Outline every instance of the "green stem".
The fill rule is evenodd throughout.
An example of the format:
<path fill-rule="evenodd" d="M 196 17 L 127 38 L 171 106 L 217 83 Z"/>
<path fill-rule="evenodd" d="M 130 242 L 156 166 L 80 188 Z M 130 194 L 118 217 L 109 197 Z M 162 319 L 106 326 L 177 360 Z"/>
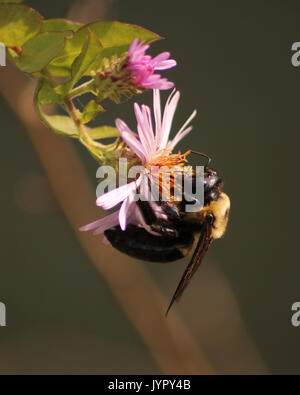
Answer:
<path fill-rule="evenodd" d="M 89 136 L 85 127 L 80 120 L 77 114 L 77 111 L 71 99 L 69 98 L 65 98 L 64 103 L 68 112 L 70 116 L 73 120 L 77 127 L 79 133 L 80 139 L 80 140 L 85 146 L 91 150 L 92 147 L 96 148 L 100 148 L 100 149 L 105 147 L 103 144 L 96 142 Z M 93 150 L 91 151 L 99 157 L 98 149 L 97 151 Z"/>
<path fill-rule="evenodd" d="M 68 98 L 71 98 L 69 99 L 76 97 L 94 90 L 94 80 L 92 79 L 82 84 L 75 88 L 69 93 Z"/>
<path fill-rule="evenodd" d="M 45 68 L 41 71 L 41 73 L 42 75 L 48 79 L 48 80 L 54 88 L 58 86 L 58 85 L 56 81 L 49 71 Z"/>
<path fill-rule="evenodd" d="M 90 151 L 100 160 L 102 156 L 101 153 L 101 149 L 105 148 L 105 145 L 95 141 L 90 137 L 85 127 L 78 116 L 77 111 L 72 101 L 71 97 L 79 96 L 77 94 L 72 96 L 64 98 L 64 104 L 67 111 L 69 115 L 73 120 L 77 128 L 80 140 L 85 147 Z M 58 85 L 55 80 L 46 68 L 41 72 L 49 81 L 53 87 L 57 87 Z M 77 88 L 81 88 L 83 85 L 88 86 L 86 82 Z M 91 81 L 87 81 L 91 85 Z M 83 90 L 82 88 L 82 93 L 84 93 Z"/>

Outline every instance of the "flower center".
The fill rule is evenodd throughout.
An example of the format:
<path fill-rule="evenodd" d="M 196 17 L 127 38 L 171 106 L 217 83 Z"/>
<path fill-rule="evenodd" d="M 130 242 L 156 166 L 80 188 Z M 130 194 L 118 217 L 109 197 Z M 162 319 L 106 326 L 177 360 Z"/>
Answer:
<path fill-rule="evenodd" d="M 149 171 L 154 181 L 158 187 L 161 198 L 169 201 L 173 201 L 177 200 L 175 194 L 175 190 L 182 192 L 182 172 L 178 170 L 181 169 L 184 173 L 184 164 L 188 162 L 186 157 L 190 154 L 191 150 L 190 150 L 183 154 L 182 155 L 180 151 L 176 154 L 168 154 L 171 152 L 168 150 L 162 150 L 164 151 L 157 152 L 146 165 L 147 170 Z"/>
<path fill-rule="evenodd" d="M 182 154 L 181 154 L 180 150 L 177 154 L 173 154 L 169 155 L 169 151 L 168 150 L 164 150 L 156 153 L 147 164 L 146 168 L 150 169 L 153 166 L 157 167 L 161 167 L 165 166 L 169 168 L 169 169 L 173 167 L 174 166 L 184 166 L 184 163 L 186 163 L 189 161 L 185 158 L 192 152 L 189 149 L 186 153 Z"/>

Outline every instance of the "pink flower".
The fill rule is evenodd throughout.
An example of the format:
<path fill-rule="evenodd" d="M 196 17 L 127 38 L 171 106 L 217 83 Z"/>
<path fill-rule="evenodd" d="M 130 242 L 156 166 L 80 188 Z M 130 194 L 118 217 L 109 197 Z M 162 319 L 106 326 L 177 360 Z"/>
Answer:
<path fill-rule="evenodd" d="M 139 88 L 148 89 L 154 89 L 167 90 L 174 87 L 174 83 L 169 81 L 165 78 L 161 78 L 160 74 L 153 74 L 157 70 L 165 70 L 176 66 L 176 61 L 170 58 L 170 52 L 164 52 L 153 58 L 149 55 L 145 54 L 149 47 L 149 45 L 144 45 L 144 41 L 138 43 L 138 39 L 135 39 L 131 44 L 128 53 L 128 62 L 125 68 L 125 70 L 129 72 L 132 78 L 132 83 Z"/>
<path fill-rule="evenodd" d="M 138 188 L 148 183 L 149 171 L 150 167 L 155 166 L 172 166 L 181 162 L 184 155 L 171 153 L 177 143 L 193 129 L 187 126 L 197 113 L 194 111 L 178 132 L 173 139 L 169 141 L 169 136 L 175 111 L 180 97 L 180 93 L 173 90 L 166 103 L 163 115 L 161 113 L 160 95 L 159 90 L 153 90 L 153 107 L 155 126 L 153 128 L 151 109 L 145 105 L 139 106 L 136 102 L 134 105 L 135 114 L 137 122 L 138 137 L 128 126 L 122 119 L 116 119 L 115 123 L 123 140 L 132 151 L 136 154 L 145 170 L 136 180 L 108 192 L 97 198 L 96 204 L 103 209 L 107 210 L 111 209 L 120 204 L 120 209 L 112 214 L 80 228 L 81 232 L 95 229 L 94 234 L 99 234 L 110 228 L 119 224 L 122 230 L 125 230 L 127 223 L 133 223 L 144 227 L 148 230 L 141 214 L 135 202 L 135 196 Z M 158 215 L 164 216 L 158 205 L 152 205 Z"/>

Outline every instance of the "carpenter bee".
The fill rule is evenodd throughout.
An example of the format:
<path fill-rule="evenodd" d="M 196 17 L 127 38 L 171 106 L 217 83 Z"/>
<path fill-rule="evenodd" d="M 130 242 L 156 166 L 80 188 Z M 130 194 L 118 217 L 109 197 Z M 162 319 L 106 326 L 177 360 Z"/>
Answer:
<path fill-rule="evenodd" d="M 223 182 L 216 172 L 208 167 L 211 160 L 207 155 L 193 151 L 192 152 L 207 157 L 207 162 L 204 168 L 204 204 L 200 210 L 195 212 L 184 212 L 185 199 L 180 202 L 158 202 L 167 219 L 158 218 L 150 202 L 146 201 L 138 201 L 137 204 L 145 222 L 149 227 L 150 231 L 136 225 L 129 224 L 124 232 L 117 226 L 104 231 L 106 237 L 115 248 L 126 254 L 139 259 L 156 262 L 168 262 L 177 260 L 188 255 L 193 251 L 192 257 L 177 287 L 166 312 L 166 316 L 176 299 L 177 302 L 203 260 L 213 240 L 222 237 L 226 229 L 229 216 L 230 204 L 230 199 L 222 190 Z"/>

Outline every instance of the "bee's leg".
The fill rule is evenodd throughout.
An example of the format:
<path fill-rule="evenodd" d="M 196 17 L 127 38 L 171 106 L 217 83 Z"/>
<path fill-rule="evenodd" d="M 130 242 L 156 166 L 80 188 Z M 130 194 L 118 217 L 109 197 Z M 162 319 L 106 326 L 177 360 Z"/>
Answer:
<path fill-rule="evenodd" d="M 159 233 L 163 235 L 171 237 L 176 238 L 180 235 L 179 234 L 178 230 L 174 228 L 172 224 L 171 225 L 168 221 L 161 219 L 157 219 L 155 223 L 151 224 L 151 229 L 155 232 Z"/>
<path fill-rule="evenodd" d="M 175 204 L 170 204 L 167 202 L 162 202 L 161 207 L 164 212 L 168 217 L 169 218 L 175 221 L 179 221 L 181 218 L 181 214 L 179 209 L 178 206 L 174 205 Z"/>
<path fill-rule="evenodd" d="M 151 227 L 151 230 L 160 234 L 172 237 L 178 237 L 178 233 L 177 229 L 175 229 L 172 223 L 163 219 L 157 217 L 152 207 L 148 201 L 144 201 L 138 200 L 136 203 L 138 206 L 145 222 L 145 223 Z"/>

